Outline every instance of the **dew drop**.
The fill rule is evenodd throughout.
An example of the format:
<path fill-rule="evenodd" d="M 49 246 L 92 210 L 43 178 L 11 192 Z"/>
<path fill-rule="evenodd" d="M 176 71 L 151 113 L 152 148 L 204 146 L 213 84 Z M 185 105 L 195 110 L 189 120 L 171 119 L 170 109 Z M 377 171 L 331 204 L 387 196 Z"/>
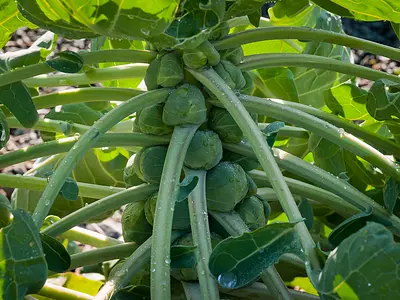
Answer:
<path fill-rule="evenodd" d="M 151 270 L 152 272 L 153 273 L 157 270 L 154 268 Z"/>
<path fill-rule="evenodd" d="M 229 288 L 233 288 L 236 286 L 237 282 L 237 278 L 235 274 L 231 272 L 227 272 L 219 275 L 217 279 L 219 283 L 222 287 Z"/>
<path fill-rule="evenodd" d="M 167 258 L 166 260 L 165 258 L 165 263 L 168 264 L 172 263 L 171 262 L 171 260 Z"/>

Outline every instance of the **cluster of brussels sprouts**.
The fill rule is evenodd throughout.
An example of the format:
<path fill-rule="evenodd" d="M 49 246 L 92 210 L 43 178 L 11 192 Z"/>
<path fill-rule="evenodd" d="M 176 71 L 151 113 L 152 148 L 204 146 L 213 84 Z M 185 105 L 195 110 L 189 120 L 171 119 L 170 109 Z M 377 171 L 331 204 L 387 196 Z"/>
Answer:
<path fill-rule="evenodd" d="M 184 162 L 185 167 L 192 170 L 206 170 L 206 197 L 208 209 L 219 212 L 229 212 L 235 210 L 250 229 L 254 230 L 266 224 L 270 213 L 270 208 L 267 202 L 257 195 L 257 186 L 247 172 L 259 167 L 259 162 L 223 149 L 223 143 L 240 143 L 243 139 L 243 133 L 227 110 L 210 104 L 217 101 L 215 96 L 187 73 L 184 68 L 213 68 L 232 90 L 245 94 L 251 94 L 254 88 L 252 78 L 247 72 L 242 72 L 236 65 L 243 59 L 243 51 L 241 47 L 218 52 L 208 40 L 197 48 L 180 53 L 176 51 L 160 54 L 151 62 L 144 79 L 149 91 L 163 87 L 175 88 L 162 103 L 144 109 L 137 113 L 133 123 L 133 131 L 153 135 L 163 135 L 170 134 L 175 126 L 200 125 L 189 146 Z M 160 183 L 168 146 L 152 146 L 143 148 L 129 159 L 124 172 L 124 179 L 128 186 L 133 186 L 144 182 L 156 184 Z M 157 192 L 143 202 L 130 203 L 124 211 L 122 218 L 123 234 L 125 241 L 134 241 L 140 244 L 151 236 L 154 217 L 156 212 Z M 190 231 L 190 219 L 187 199 L 175 204 L 172 229 Z M 196 269 L 172 270 L 172 276 L 179 280 L 197 280 Z M 174 243 L 178 245 L 194 245 L 190 233 Z M 230 30 L 225 24 L 213 33 L 213 38 L 220 38 Z M 213 244 L 217 244 L 222 239 L 218 234 L 212 233 Z M 212 232 L 215 224 L 210 224 Z"/>

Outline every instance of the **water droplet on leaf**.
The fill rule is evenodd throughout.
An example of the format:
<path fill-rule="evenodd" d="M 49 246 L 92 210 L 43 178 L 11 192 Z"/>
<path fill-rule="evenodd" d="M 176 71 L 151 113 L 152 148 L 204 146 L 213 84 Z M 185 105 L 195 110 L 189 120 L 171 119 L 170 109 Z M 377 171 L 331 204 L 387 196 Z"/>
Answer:
<path fill-rule="evenodd" d="M 219 275 L 217 280 L 222 287 L 229 288 L 233 288 L 236 286 L 237 282 L 237 278 L 235 274 L 231 272 L 227 272 Z"/>

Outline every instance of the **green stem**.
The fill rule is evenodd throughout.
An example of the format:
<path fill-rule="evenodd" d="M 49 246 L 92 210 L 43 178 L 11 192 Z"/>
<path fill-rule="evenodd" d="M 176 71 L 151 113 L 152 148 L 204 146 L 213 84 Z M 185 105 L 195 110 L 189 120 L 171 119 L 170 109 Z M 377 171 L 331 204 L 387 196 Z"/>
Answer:
<path fill-rule="evenodd" d="M 46 283 L 37 294 L 41 296 L 51 298 L 49 299 L 66 300 L 93 300 L 94 298 L 93 296 L 80 292 L 50 283 Z"/>
<path fill-rule="evenodd" d="M 152 236 L 141 245 L 120 265 L 116 266 L 112 276 L 110 276 L 104 285 L 100 290 L 96 296 L 94 300 L 109 300 L 111 296 L 121 289 L 128 285 L 130 279 L 147 264 L 148 264 L 150 259 L 151 254 Z M 181 234 L 177 232 L 172 232 L 171 237 L 171 243 L 175 241 Z"/>
<path fill-rule="evenodd" d="M 162 102 L 167 96 L 171 89 L 160 89 L 137 96 L 126 102 L 116 107 L 101 118 L 84 134 L 63 159 L 51 177 L 48 185 L 42 195 L 33 214 L 33 219 L 37 227 L 40 228 L 54 201 L 65 181 L 76 165 L 83 157 L 88 150 L 98 141 L 101 135 L 105 133 L 116 124 L 134 112 L 148 106 Z"/>
<path fill-rule="evenodd" d="M 325 121 L 291 107 L 289 107 L 267 99 L 251 96 L 242 95 L 238 97 L 249 111 L 258 113 L 288 122 L 297 126 L 302 127 L 312 132 L 365 159 L 373 165 L 378 167 L 389 175 L 393 176 L 396 180 L 400 181 L 400 170 L 396 164 L 377 150 L 371 146 L 352 135 L 345 132 L 343 128 L 339 128 Z"/>
<path fill-rule="evenodd" d="M 201 294 L 203 299 L 219 299 L 219 293 L 217 284 L 208 268 L 208 264 L 212 249 L 209 225 L 207 212 L 206 191 L 205 181 L 207 172 L 204 170 L 195 171 L 189 170 L 185 172 L 187 176 L 190 175 L 197 176 L 199 180 L 196 187 L 189 195 L 188 201 L 193 242 L 197 250 L 197 272 L 199 280 Z"/>
<path fill-rule="evenodd" d="M 400 61 L 400 50 L 384 45 L 348 35 L 317 29 L 302 27 L 270 27 L 268 28 L 260 28 L 241 32 L 229 35 L 221 40 L 214 42 L 214 46 L 218 49 L 226 49 L 239 46 L 245 44 L 261 41 L 269 40 L 296 39 L 300 40 L 317 41 L 331 43 L 359 49 L 381 55 L 392 59 L 396 61 Z"/>
<path fill-rule="evenodd" d="M 79 243 L 90 245 L 94 247 L 100 248 L 110 246 L 118 245 L 122 243 L 122 242 L 118 240 L 104 235 L 96 232 L 79 227 L 75 227 L 62 234 L 62 237 L 69 240 L 76 241 L 81 242 Z"/>
<path fill-rule="evenodd" d="M 271 149 L 268 145 L 264 136 L 236 95 L 226 84 L 220 76 L 211 68 L 198 71 L 188 69 L 194 76 L 198 80 L 209 89 L 221 102 L 231 115 L 242 131 L 244 135 L 248 140 L 253 149 L 258 149 L 254 152 L 271 182 L 277 194 L 279 200 L 283 209 L 291 222 L 296 222 L 302 219 L 301 214 L 285 181 L 281 172 L 274 159 Z M 305 252 L 308 256 L 313 267 L 319 270 L 319 261 L 314 251 L 315 245 L 307 228 L 303 222 L 299 222 L 295 226 Z"/>
<path fill-rule="evenodd" d="M 53 132 L 57 132 L 67 134 L 68 132 L 72 132 L 81 134 L 86 132 L 90 127 L 88 126 L 74 123 L 72 124 L 68 122 L 64 121 L 48 119 L 40 119 L 29 129 L 44 131 Z M 10 117 L 6 119 L 10 128 L 26 128 L 20 124 L 18 120 L 14 117 Z"/>
<path fill-rule="evenodd" d="M 153 246 L 151 253 L 151 268 L 156 269 L 151 274 L 151 294 L 153 299 L 159 299 L 168 300 L 171 298 L 170 285 L 170 250 L 173 215 L 177 192 L 179 191 L 179 181 L 186 152 L 192 138 L 198 127 L 198 124 L 185 127 L 176 126 L 173 133 L 168 149 L 163 169 L 156 207 L 156 213 L 154 218 L 152 242 Z"/>
<path fill-rule="evenodd" d="M 249 70 L 276 67 L 304 67 L 328 70 L 351 75 L 371 80 L 386 79 L 396 82 L 400 82 L 400 77 L 365 67 L 352 64 L 342 61 L 326 57 L 306 54 L 280 53 L 269 53 L 267 54 L 262 54 L 247 56 L 245 56 L 242 62 L 237 66 L 242 70 Z"/>
<path fill-rule="evenodd" d="M 23 81 L 28 87 L 40 87 L 44 86 L 48 87 L 57 86 L 63 86 L 80 85 L 96 83 L 103 81 L 124 79 L 131 78 L 143 78 L 149 64 L 136 63 L 138 64 L 131 64 L 121 65 L 100 69 L 93 69 L 84 73 L 67 74 L 49 75 L 42 75 L 32 78 L 27 79 Z"/>
<path fill-rule="evenodd" d="M 274 299 L 292 299 L 287 288 L 286 287 L 279 274 L 276 270 L 274 266 L 272 266 L 262 272 L 261 278 L 270 292 L 274 297 Z M 251 232 L 246 225 L 237 213 L 233 212 L 227 213 L 222 213 L 211 211 L 209 212 L 231 236 L 239 236 L 246 232 Z"/>
<path fill-rule="evenodd" d="M 116 245 L 106 246 L 101 248 L 83 252 L 71 255 L 71 265 L 68 270 L 72 270 L 84 266 L 100 263 L 106 261 L 117 259 L 121 259 L 127 257 L 133 253 L 138 247 L 134 241 L 129 243 L 121 243 Z"/>
<path fill-rule="evenodd" d="M 198 300 L 202 299 L 201 296 L 201 292 L 199 283 L 193 282 L 181 281 L 185 294 L 187 300 Z"/>
<path fill-rule="evenodd" d="M 309 133 L 307 130 L 300 127 L 296 127 L 286 125 L 279 129 L 278 133 L 278 137 L 292 137 L 307 138 L 309 137 Z M 258 125 L 259 129 L 264 130 L 264 128 L 270 124 L 271 123 L 258 123 Z"/>
<path fill-rule="evenodd" d="M 14 175 L 4 173 L 0 175 L 0 186 L 14 188 L 30 190 L 37 191 L 43 191 L 46 189 L 48 182 L 47 178 L 42 178 L 30 176 L 26 176 Z M 86 183 L 77 182 L 79 190 L 79 196 L 91 198 L 95 199 L 99 199 L 126 190 L 122 188 L 105 186 Z"/>
<path fill-rule="evenodd" d="M 79 135 L 47 142 L 40 144 L 19 149 L 15 151 L 7 153 L 1 156 L 0 157 L 0 168 L 1 168 L 36 158 L 48 156 L 60 153 L 68 152 L 83 136 Z M 140 133 L 108 133 L 103 136 L 90 147 L 91 148 L 113 147 L 117 146 L 121 147 L 126 146 L 139 146 L 143 147 L 157 145 L 164 145 L 169 143 L 170 136 L 162 136 L 148 135 Z"/>
<path fill-rule="evenodd" d="M 132 187 L 125 190 L 124 189 L 117 193 L 115 193 L 79 209 L 42 230 L 42 232 L 52 236 L 58 235 L 77 225 L 83 223 L 88 220 L 104 214 L 104 212 L 114 210 L 119 208 L 123 205 L 134 202 L 143 201 L 154 192 L 158 190 L 158 186 L 151 184 L 143 184 L 141 185 Z"/>

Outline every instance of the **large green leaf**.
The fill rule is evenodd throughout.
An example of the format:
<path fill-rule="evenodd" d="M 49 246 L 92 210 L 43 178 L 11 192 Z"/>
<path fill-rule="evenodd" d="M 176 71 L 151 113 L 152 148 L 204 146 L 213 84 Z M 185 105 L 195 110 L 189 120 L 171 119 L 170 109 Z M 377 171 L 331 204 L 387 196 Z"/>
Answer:
<path fill-rule="evenodd" d="M 287 253 L 299 253 L 301 245 L 297 235 L 294 229 L 295 224 L 289 223 L 274 223 L 276 224 L 266 225 L 250 233 L 246 233 L 237 237 L 229 237 L 218 244 L 214 249 L 210 257 L 209 264 L 209 268 L 212 274 L 224 288 L 240 288 L 254 281 L 261 273 L 265 269 L 271 266 L 277 262 L 282 254 Z"/>
<path fill-rule="evenodd" d="M 11 224 L 4 228 L 0 229 L 0 299 L 13 299 L 22 300 L 26 294 L 37 292 L 44 284 L 47 278 L 47 266 L 43 252 L 38 230 L 37 229 L 30 215 L 26 212 L 22 210 L 12 210 L 13 219 Z"/>
<path fill-rule="evenodd" d="M 294 69 L 294 75 L 300 103 L 312 106 L 316 108 L 321 108 L 325 107 L 325 91 L 351 78 L 347 75 L 325 70 L 318 69 L 311 69 L 302 67 Z M 309 54 L 327 57 L 338 60 L 350 62 L 350 50 L 342 46 L 316 41 L 310 41 L 307 45 L 304 51 L 305 54 Z M 334 32 L 343 33 L 340 18 L 334 16 L 323 11 L 317 23 L 316 28 Z"/>
<path fill-rule="evenodd" d="M 271 8 L 268 11 L 271 21 L 274 26 L 303 26 L 312 27 L 315 25 L 318 18 L 321 12 L 320 8 L 309 2 L 309 0 L 282 0 L 278 2 Z"/>
<path fill-rule="evenodd" d="M 366 107 L 370 115 L 374 118 L 379 121 L 388 120 L 392 120 L 394 115 L 396 119 L 400 118 L 400 92 L 390 92 L 389 89 L 391 87 L 399 87 L 400 85 L 399 83 L 395 83 L 387 80 L 376 80 L 368 92 Z"/>
<path fill-rule="evenodd" d="M 260 10 L 262 6 L 265 2 L 271 2 L 274 0 L 267 0 L 269 1 L 261 0 L 239 0 L 233 1 L 227 0 L 226 3 L 227 8 L 226 11 L 225 15 L 225 19 L 228 20 L 231 18 L 243 16 L 250 15 L 257 11 L 261 11 Z"/>
<path fill-rule="evenodd" d="M 0 109 L 0 149 L 5 146 L 9 139 L 9 133 L 10 135 L 8 123 L 7 122 L 6 117 L 3 112 L 4 111 Z"/>
<path fill-rule="evenodd" d="M 349 298 L 355 296 L 359 299 L 367 300 L 384 299 L 398 299 L 400 296 L 400 276 L 398 271 L 400 259 L 400 248 L 398 244 L 394 243 L 392 233 L 383 226 L 377 223 L 370 222 L 364 227 L 347 238 L 329 255 L 319 281 L 317 288 L 322 299 L 358 299 L 356 298 Z"/>

